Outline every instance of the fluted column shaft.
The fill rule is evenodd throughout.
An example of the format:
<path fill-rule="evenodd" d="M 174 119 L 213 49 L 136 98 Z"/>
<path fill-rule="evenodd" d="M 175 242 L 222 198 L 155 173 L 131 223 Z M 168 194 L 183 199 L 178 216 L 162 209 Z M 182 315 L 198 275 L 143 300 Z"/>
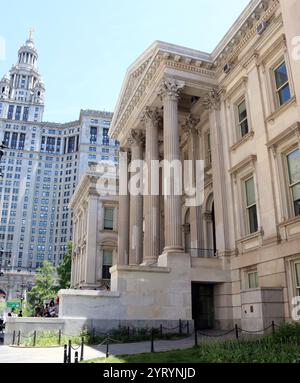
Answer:
<path fill-rule="evenodd" d="M 157 180 L 153 176 L 152 167 L 153 161 L 159 161 L 159 150 L 158 135 L 159 125 L 161 121 L 161 118 L 158 110 L 154 110 L 147 108 L 144 115 L 143 120 L 145 124 L 146 132 L 146 150 L 145 155 L 148 174 L 147 173 L 148 183 L 147 181 L 148 188 L 148 192 L 145 196 L 145 235 L 144 239 L 145 243 L 144 250 L 143 264 L 151 264 L 156 262 L 160 253 L 160 196 L 153 193 L 157 187 L 159 191 L 159 174 Z M 158 185 L 152 184 L 157 181 Z"/>
<path fill-rule="evenodd" d="M 178 117 L 178 103 L 180 92 L 183 86 L 172 80 L 168 82 L 168 80 L 163 82 L 160 93 L 163 100 L 164 112 L 164 160 L 171 164 L 173 161 L 180 160 L 179 130 Z M 176 174 L 171 171 L 170 178 L 170 183 L 169 192 L 167 195 L 164 187 L 165 215 L 165 252 L 179 252 L 183 251 L 182 231 L 182 196 L 176 195 L 174 185 Z"/>
<path fill-rule="evenodd" d="M 118 229 L 118 254 L 117 265 L 129 265 L 129 222 L 130 202 L 130 198 L 128 190 L 128 152 L 122 149 L 122 155 L 124 157 L 120 163 L 120 184 L 124 182 L 124 190 L 120 190 L 119 200 Z"/>
<path fill-rule="evenodd" d="M 141 192 L 140 194 L 136 195 L 130 195 L 130 238 L 129 261 L 129 265 L 141 265 L 143 258 L 143 196 Z M 141 136 L 138 132 L 138 134 L 133 134 L 130 139 L 131 146 L 132 162 L 136 163 L 143 160 L 143 147 L 142 149 L 143 141 Z M 131 178 L 136 174 L 131 173 Z M 139 171 L 143 171 L 140 168 Z"/>

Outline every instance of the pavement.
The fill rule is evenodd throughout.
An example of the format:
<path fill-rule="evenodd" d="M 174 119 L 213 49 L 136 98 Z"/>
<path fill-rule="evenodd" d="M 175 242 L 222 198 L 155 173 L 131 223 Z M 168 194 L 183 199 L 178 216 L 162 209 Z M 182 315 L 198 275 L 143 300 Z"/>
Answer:
<path fill-rule="evenodd" d="M 0 364 L 3 363 L 63 363 L 63 359 L 64 351 L 63 347 L 43 348 L 22 348 L 0 345 Z M 109 351 L 110 355 L 118 356 L 119 355 L 131 355 L 151 352 L 151 342 L 140 342 L 138 343 L 134 343 L 120 344 L 116 343 L 109 346 Z M 154 343 L 154 348 L 155 352 L 162 352 L 181 349 L 188 349 L 194 347 L 194 335 L 180 340 L 171 340 L 167 341 L 157 340 Z M 88 360 L 98 358 L 105 358 L 106 354 L 106 345 L 100 345 L 96 346 L 84 346 L 84 360 Z M 199 344 L 205 339 L 205 341 L 213 341 L 220 340 L 220 338 L 210 338 L 198 336 Z M 75 351 L 72 351 L 72 363 L 74 363 L 74 359 Z M 232 335 L 230 336 L 223 337 L 223 340 L 232 338 Z M 213 331 L 210 335 L 214 335 Z"/>
<path fill-rule="evenodd" d="M 22 348 L 0 345 L 0 364 L 3 363 L 63 363 L 63 359 L 64 351 L 63 347 L 45 348 Z M 151 346 L 150 342 L 138 342 L 140 343 L 118 344 L 113 344 L 109 346 L 110 355 L 122 355 L 126 354 L 131 355 L 135 354 L 148 353 L 151 351 Z M 193 347 L 194 338 L 189 338 L 176 341 L 155 341 L 154 346 L 156 352 L 173 350 L 178 349 L 185 349 Z M 102 346 L 84 346 L 84 359 L 87 360 L 98 358 L 104 358 L 106 354 L 106 345 Z M 72 351 L 72 361 L 74 364 L 74 357 L 75 351 Z"/>

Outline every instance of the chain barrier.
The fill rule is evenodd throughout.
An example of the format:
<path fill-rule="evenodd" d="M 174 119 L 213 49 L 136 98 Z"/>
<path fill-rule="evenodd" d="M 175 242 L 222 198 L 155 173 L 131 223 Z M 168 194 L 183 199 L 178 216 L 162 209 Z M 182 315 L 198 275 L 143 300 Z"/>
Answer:
<path fill-rule="evenodd" d="M 200 331 L 196 331 L 198 332 L 196 333 L 206 337 L 213 338 L 219 338 L 230 334 L 234 332 L 235 331 L 235 327 L 234 329 L 232 329 L 222 334 L 206 334 Z"/>

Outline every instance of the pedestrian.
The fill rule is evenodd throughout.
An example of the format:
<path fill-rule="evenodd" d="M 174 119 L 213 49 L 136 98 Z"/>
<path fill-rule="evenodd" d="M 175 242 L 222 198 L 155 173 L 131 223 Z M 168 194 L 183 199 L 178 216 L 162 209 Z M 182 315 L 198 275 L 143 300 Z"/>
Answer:
<path fill-rule="evenodd" d="M 52 300 L 50 301 L 49 310 L 49 316 L 51 317 L 55 317 L 56 315 L 56 309 L 54 300 Z"/>
<path fill-rule="evenodd" d="M 46 317 L 50 317 L 49 309 L 49 305 L 47 302 L 46 305 L 44 309 L 43 316 Z"/>
<path fill-rule="evenodd" d="M 22 318 L 23 316 L 22 310 L 20 310 L 18 317 Z"/>

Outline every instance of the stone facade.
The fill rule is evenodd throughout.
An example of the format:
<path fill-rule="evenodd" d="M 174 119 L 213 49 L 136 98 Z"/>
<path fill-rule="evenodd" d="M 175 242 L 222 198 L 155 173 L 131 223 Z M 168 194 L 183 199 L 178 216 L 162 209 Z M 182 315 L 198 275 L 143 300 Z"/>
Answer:
<path fill-rule="evenodd" d="M 113 138 L 119 140 L 123 151 L 131 154 L 131 160 L 201 160 L 205 161 L 204 200 L 201 206 L 186 207 L 187 196 L 177 196 L 173 189 L 168 196 L 121 196 L 119 202 L 120 222 L 118 256 L 116 264 L 111 270 L 111 292 L 106 297 L 100 310 L 89 314 L 101 319 L 111 316 L 111 319 L 147 320 L 195 319 L 199 328 L 232 328 L 235 322 L 247 330 L 258 330 L 270 324 L 273 319 L 278 323 L 292 319 L 292 298 L 300 294 L 300 145 L 300 96 L 299 91 L 300 65 L 295 50 L 294 37 L 299 35 L 300 3 L 295 0 L 253 0 L 214 51 L 210 54 L 156 41 L 128 70 L 114 115 L 110 133 Z M 84 311 L 77 310 L 73 317 L 85 317 Z M 67 302 L 69 292 L 61 291 L 61 298 Z M 69 311 L 62 307 L 61 315 Z"/>
<path fill-rule="evenodd" d="M 72 262 L 72 270 L 71 287 L 77 289 L 109 289 L 110 283 L 110 277 L 109 270 L 111 266 L 117 262 L 118 224 L 118 205 L 117 196 L 110 196 L 110 191 L 117 187 L 117 180 L 114 166 L 93 164 L 90 167 L 87 172 L 80 182 L 72 198 L 70 205 L 73 211 L 74 221 L 74 231 L 73 236 L 74 250 Z"/>

